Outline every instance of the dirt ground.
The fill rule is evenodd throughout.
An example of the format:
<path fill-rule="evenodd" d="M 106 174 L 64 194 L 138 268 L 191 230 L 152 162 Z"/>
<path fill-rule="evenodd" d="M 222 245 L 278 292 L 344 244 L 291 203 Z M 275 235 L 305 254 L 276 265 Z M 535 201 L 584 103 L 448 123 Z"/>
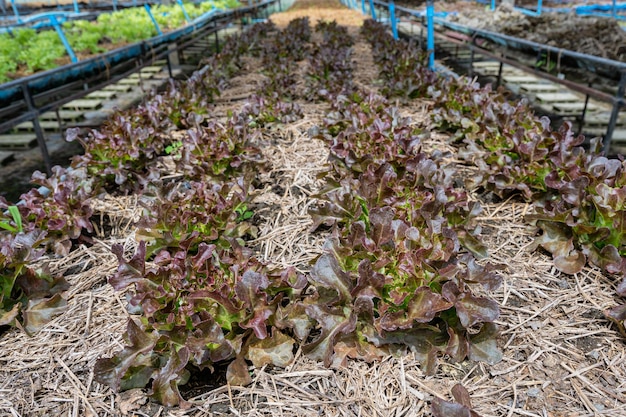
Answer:
<path fill-rule="evenodd" d="M 485 203 L 481 223 L 492 261 L 506 265 L 504 284 L 493 296 L 501 305 L 499 346 L 505 356 L 495 367 L 473 362 L 450 363 L 443 357 L 435 375 L 425 376 L 414 356 L 390 357 L 380 362 L 349 361 L 346 367 L 328 369 L 297 352 L 295 362 L 286 369 L 253 369 L 253 383 L 247 387 L 219 386 L 218 376 L 204 376 L 193 383 L 190 409 L 165 408 L 148 400 L 143 389 L 117 393 L 93 381 L 93 366 L 98 357 L 109 356 L 123 347 L 122 335 L 128 318 L 124 294 L 116 292 L 105 282 L 118 265 L 109 247 L 118 242 L 129 248 L 135 247 L 134 224 L 141 212 L 136 197 L 107 198 L 94 202 L 95 213 L 111 216 L 112 232 L 98 237 L 93 247 L 81 247 L 63 259 L 51 259 L 51 269 L 64 273 L 72 286 L 68 293 L 68 311 L 32 338 L 17 330 L 9 330 L 0 336 L 0 416 L 358 416 L 430 416 L 429 402 L 434 396 L 450 400 L 450 389 L 459 381 L 469 390 L 475 410 L 482 416 L 534 416 L 539 417 L 626 416 L 626 345 L 617 330 L 602 317 L 602 309 L 616 305 L 614 282 L 596 269 L 588 268 L 573 277 L 557 272 L 549 256 L 528 250 L 536 231 L 523 221 L 531 206 L 517 202 Z M 277 265 L 295 265 L 302 269 L 321 252 L 325 233 L 309 234 L 311 220 L 306 210 L 314 201 L 312 196 L 322 184 L 316 174 L 325 171 L 328 151 L 324 143 L 309 138 L 308 129 L 320 123 L 329 105 L 300 101 L 305 117 L 297 122 L 273 128 L 270 136 L 264 135 L 262 150 L 272 167 L 266 178 L 276 182 L 255 196 L 257 202 L 265 202 L 268 209 L 260 213 L 259 238 L 252 242 L 259 257 Z M 310 1 L 298 2 L 293 10 L 271 17 L 279 26 L 298 16 L 311 16 L 311 22 L 331 18 L 348 27 L 355 38 L 364 17 L 329 0 L 318 2 Z M 263 77 L 255 72 L 258 62 L 248 59 L 249 71 L 233 79 L 215 111 L 216 115 L 242 106 L 242 92 L 252 92 Z M 376 71 L 369 46 L 359 37 L 354 54 L 357 84 L 367 92 L 376 92 Z M 398 108 L 419 127 L 429 131 L 428 107 L 425 102 L 416 101 Z M 426 148 L 448 151 L 450 164 L 457 164 L 454 149 L 445 143 L 446 136 L 433 131 Z"/>

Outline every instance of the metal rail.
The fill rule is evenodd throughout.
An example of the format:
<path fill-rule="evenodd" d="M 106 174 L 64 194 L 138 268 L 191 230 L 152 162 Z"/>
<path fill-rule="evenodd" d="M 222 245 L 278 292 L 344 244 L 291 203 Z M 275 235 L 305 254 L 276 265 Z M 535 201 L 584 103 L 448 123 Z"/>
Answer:
<path fill-rule="evenodd" d="M 419 18 L 418 23 L 427 30 L 432 31 L 434 25 L 440 25 L 450 31 L 444 34 L 439 32 L 436 36 L 458 44 L 469 46 L 471 56 L 470 68 L 476 52 L 498 61 L 501 69 L 503 64 L 507 64 L 550 81 L 564 86 L 572 90 L 585 94 L 587 103 L 590 97 L 612 104 L 612 108 L 606 132 L 603 141 L 603 150 L 605 154 L 608 152 L 617 121 L 620 109 L 626 105 L 624 94 L 626 90 L 626 63 L 546 45 L 486 30 L 477 29 L 445 21 L 441 19 L 433 19 L 426 16 L 424 12 L 400 6 L 388 7 L 393 3 L 380 0 L 370 0 L 373 4 L 379 7 L 381 11 L 393 11 L 393 18 L 388 14 L 391 25 L 396 21 L 396 13 L 402 14 L 412 19 Z M 573 60 L 582 68 L 595 74 L 611 72 L 618 81 L 616 93 L 612 95 L 586 85 L 557 77 L 524 64 L 504 55 L 500 55 L 481 47 L 478 43 L 485 40 L 496 43 L 509 49 L 524 50 L 532 50 L 539 54 L 543 53 L 554 54 L 558 57 L 559 63 L 562 58 Z M 432 58 L 434 53 L 434 46 L 431 39 L 427 39 L 427 50 Z M 585 110 L 582 111 L 581 126 L 584 122 Z M 500 83 L 501 71 L 497 82 Z"/>

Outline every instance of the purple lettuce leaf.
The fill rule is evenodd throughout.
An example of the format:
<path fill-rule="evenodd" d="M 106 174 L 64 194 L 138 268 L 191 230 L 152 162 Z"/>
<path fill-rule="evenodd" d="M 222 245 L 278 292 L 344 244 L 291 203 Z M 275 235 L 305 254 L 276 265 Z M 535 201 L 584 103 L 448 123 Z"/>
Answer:
<path fill-rule="evenodd" d="M 431 411 L 434 417 L 479 417 L 479 414 L 472 410 L 470 397 L 467 389 L 460 384 L 456 384 L 451 391 L 454 398 L 455 402 L 450 402 L 443 400 L 436 396 L 431 403 Z"/>
<path fill-rule="evenodd" d="M 151 352 L 155 346 L 159 338 L 157 332 L 145 332 L 134 320 L 129 319 L 126 332 L 124 336 L 128 346 L 111 358 L 102 358 L 97 361 L 94 368 L 94 377 L 97 382 L 109 386 L 116 392 L 123 384 L 126 389 L 133 387 L 142 387 L 146 385 L 151 377 L 154 370 L 154 366 L 151 359 Z M 143 378 L 137 379 L 135 375 L 141 374 Z M 131 384 L 124 384 L 124 380 L 131 382 Z M 129 372 L 132 366 L 133 370 Z"/>

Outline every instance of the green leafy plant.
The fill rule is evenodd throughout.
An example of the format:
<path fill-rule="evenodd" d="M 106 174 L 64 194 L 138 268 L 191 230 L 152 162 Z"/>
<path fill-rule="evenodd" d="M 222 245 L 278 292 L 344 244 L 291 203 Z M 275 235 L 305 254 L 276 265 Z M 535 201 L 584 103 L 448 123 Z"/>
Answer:
<path fill-rule="evenodd" d="M 23 233 L 23 228 L 21 215 L 17 206 L 13 205 L 8 207 L 8 210 L 12 218 L 14 226 L 11 224 L 9 220 L 0 220 L 0 228 L 1 228 L 13 233 Z"/>

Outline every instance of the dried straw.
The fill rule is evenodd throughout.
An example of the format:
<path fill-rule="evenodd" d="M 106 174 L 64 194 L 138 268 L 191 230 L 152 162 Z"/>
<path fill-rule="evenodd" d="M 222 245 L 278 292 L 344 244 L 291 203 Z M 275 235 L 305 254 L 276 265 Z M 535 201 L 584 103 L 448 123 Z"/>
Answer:
<path fill-rule="evenodd" d="M 536 231 L 523 221 L 530 206 L 512 201 L 484 205 L 484 214 L 478 219 L 493 262 L 505 264 L 504 285 L 493 295 L 502 306 L 500 346 L 505 356 L 495 367 L 469 361 L 456 364 L 447 363 L 444 358 L 435 375 L 425 377 L 413 355 L 371 363 L 349 360 L 346 366 L 328 369 L 298 353 L 296 361 L 286 369 L 254 369 L 254 382 L 248 387 L 224 386 L 192 398 L 191 409 L 167 409 L 146 399 L 146 390 L 133 390 L 117 394 L 93 381 L 93 367 L 97 358 L 118 352 L 123 346 L 122 335 L 128 318 L 123 293 L 115 292 L 106 282 L 118 263 L 110 251 L 111 244 L 122 243 L 130 254 L 136 246 L 133 227 L 141 211 L 135 198 L 106 198 L 92 202 L 95 210 L 103 213 L 101 224 L 109 224 L 114 234 L 99 234 L 93 247 L 80 247 L 64 259 L 51 259 L 52 270 L 65 274 L 72 287 L 67 294 L 69 310 L 32 337 L 17 330 L 6 331 L 0 339 L 0 415 L 7 416 L 422 416 L 430 415 L 428 403 L 434 396 L 450 400 L 449 389 L 459 381 L 468 388 L 476 411 L 484 416 L 521 416 L 552 417 L 607 416 L 622 417 L 626 415 L 626 355 L 624 342 L 612 325 L 603 318 L 601 311 L 616 304 L 614 281 L 592 267 L 572 277 L 557 272 L 547 254 L 528 251 Z M 301 102 L 306 116 L 302 121 L 273 129 L 262 139 L 263 151 L 272 168 L 261 178 L 265 188 L 253 197 L 260 217 L 258 238 L 252 242 L 260 257 L 277 266 L 293 265 L 304 271 L 320 251 L 325 235 L 308 233 L 311 223 L 306 212 L 321 184 L 316 175 L 325 170 L 327 151 L 323 143 L 309 138 L 306 131 L 319 122 L 328 106 Z M 355 48 L 356 71 L 364 86 L 372 85 L 376 77 L 366 44 L 361 39 Z M 411 117 L 416 127 L 428 128 L 428 103 L 416 102 L 399 106 L 403 114 Z M 240 87 L 259 74 L 237 77 L 223 97 L 222 110 L 242 104 L 238 100 L 225 100 L 242 93 Z M 338 18 L 344 12 L 335 7 L 324 10 L 301 9 L 275 18 L 281 22 L 305 14 Z M 456 163 L 453 150 L 438 133 L 425 140 L 425 148 L 450 151 L 450 163 Z"/>

